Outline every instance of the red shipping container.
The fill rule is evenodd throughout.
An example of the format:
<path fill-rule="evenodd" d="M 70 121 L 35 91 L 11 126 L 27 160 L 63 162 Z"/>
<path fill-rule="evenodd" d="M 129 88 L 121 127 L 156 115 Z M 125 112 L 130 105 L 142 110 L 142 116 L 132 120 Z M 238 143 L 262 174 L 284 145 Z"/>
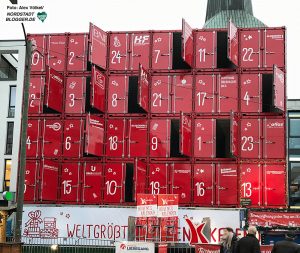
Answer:
<path fill-rule="evenodd" d="M 55 69 L 55 70 L 60 72 L 65 71 L 66 59 L 67 50 L 66 49 L 67 36 L 65 35 L 49 35 L 48 38 L 48 51 L 47 49 L 48 54 L 48 58 L 47 65 L 51 68 Z"/>
<path fill-rule="evenodd" d="M 202 206 L 213 206 L 215 202 L 214 198 L 215 190 L 215 176 L 214 178 L 215 172 L 215 165 L 213 164 L 196 164 L 194 165 L 193 182 L 193 205 Z"/>
<path fill-rule="evenodd" d="M 108 163 L 105 165 L 104 172 L 105 177 L 104 194 L 104 203 L 123 203 L 125 200 L 125 184 L 124 186 L 126 175 L 126 165 L 123 163 Z"/>
<path fill-rule="evenodd" d="M 60 156 L 61 156 L 62 150 L 62 132 L 63 132 L 61 120 L 49 119 L 44 119 L 42 129 L 42 155 L 43 157 L 56 158 Z"/>
<path fill-rule="evenodd" d="M 101 163 L 93 162 L 85 162 L 83 166 L 84 171 L 82 188 L 81 193 L 82 191 L 82 202 L 85 204 L 99 204 L 102 202 L 102 198 L 101 194 L 103 186 L 103 166 Z"/>
<path fill-rule="evenodd" d="M 81 114 L 85 112 L 85 104 L 86 84 L 86 78 L 84 77 L 67 77 L 66 80 L 66 89 L 65 108 L 65 112 L 69 114 Z"/>
<path fill-rule="evenodd" d="M 86 34 L 70 34 L 68 38 L 68 55 L 67 70 L 71 72 L 74 71 L 85 71 L 87 68 L 87 62 L 88 42 L 88 35 Z"/>
<path fill-rule="evenodd" d="M 240 189 L 240 199 L 243 200 L 250 200 L 250 207 L 256 206 L 258 207 L 263 205 L 263 191 L 262 193 L 263 188 L 262 183 L 263 179 L 262 172 L 262 166 L 259 164 L 242 164 L 240 167 L 240 183 L 239 181 Z"/>
<path fill-rule="evenodd" d="M 31 72 L 41 72 L 45 71 L 45 65 L 46 67 L 45 58 L 47 50 L 47 37 L 44 35 L 30 35 L 29 33 L 28 38 L 30 40 L 31 40 L 33 52 L 32 51 L 31 66 Z"/>
<path fill-rule="evenodd" d="M 30 80 L 29 93 L 29 101 L 28 114 L 37 114 L 42 113 L 43 109 L 42 104 L 42 97 L 45 85 L 45 78 L 46 77 L 42 76 L 37 77 L 31 76 Z"/>
<path fill-rule="evenodd" d="M 261 47 L 262 49 L 261 36 L 261 30 L 257 29 L 243 29 L 241 30 L 240 31 L 240 67 L 243 68 L 261 68 L 262 66 Z"/>
<path fill-rule="evenodd" d="M 238 75 L 236 74 L 219 74 L 218 79 L 218 112 L 222 113 L 224 112 L 228 113 L 229 112 L 237 112 L 238 110 Z"/>
<path fill-rule="evenodd" d="M 150 151 L 150 157 L 169 157 L 170 155 L 170 125 L 171 123 L 169 119 L 153 119 L 151 120 L 150 121 Z"/>
<path fill-rule="evenodd" d="M 265 206 L 275 206 L 286 207 L 286 196 L 287 198 L 286 189 L 286 168 L 284 164 L 270 165 L 265 164 L 263 169 L 264 171 L 264 201 Z"/>
<path fill-rule="evenodd" d="M 180 134 L 179 138 L 180 140 L 179 147 L 180 153 L 186 156 L 192 156 L 192 117 L 182 114 L 181 113 L 180 122 Z"/>
<path fill-rule="evenodd" d="M 109 157 L 125 157 L 126 141 L 125 137 L 126 129 L 126 120 L 124 119 L 109 119 L 108 118 L 107 123 L 106 141 L 105 144 L 106 156 Z"/>
<path fill-rule="evenodd" d="M 140 64 L 139 69 L 138 89 L 138 100 L 139 106 L 145 110 L 147 112 L 149 111 L 148 106 L 149 108 L 149 91 L 150 79 L 150 75 L 146 69 Z"/>
<path fill-rule="evenodd" d="M 285 131 L 286 126 L 285 125 L 285 120 L 281 118 L 281 119 L 264 118 L 264 143 L 263 147 L 264 153 L 264 158 L 273 159 L 285 159 L 286 150 Z"/>
<path fill-rule="evenodd" d="M 165 163 L 166 164 L 160 164 L 156 163 L 158 164 L 150 164 L 149 167 L 149 188 L 148 193 L 153 194 L 167 194 L 168 192 L 168 172 L 169 164 Z"/>
<path fill-rule="evenodd" d="M 171 194 L 178 194 L 179 198 L 179 204 L 190 204 L 191 202 L 191 191 L 192 193 L 191 186 L 191 164 L 190 164 L 173 163 L 171 166 L 172 170 L 171 185 Z"/>
<path fill-rule="evenodd" d="M 217 77 L 214 73 L 209 75 L 196 75 L 195 88 L 195 99 L 194 97 L 195 105 L 195 112 L 198 113 L 214 113 L 216 110 L 216 97 Z"/>
<path fill-rule="evenodd" d="M 69 119 L 64 121 L 64 134 L 63 153 L 64 157 L 69 157 L 78 158 L 82 157 L 82 153 L 83 133 L 83 129 L 84 123 L 82 119 Z"/>
<path fill-rule="evenodd" d="M 149 68 L 150 48 L 150 34 L 148 33 L 133 33 L 131 36 L 131 50 L 130 69 L 133 70 L 138 70 L 139 68 L 139 64 L 141 64 L 147 69 Z"/>
<path fill-rule="evenodd" d="M 104 119 L 94 115 L 88 114 L 86 118 L 85 135 L 85 153 L 91 155 L 97 156 L 101 156 L 103 155 L 104 133 Z"/>
<path fill-rule="evenodd" d="M 64 76 L 56 71 L 52 68 L 48 67 L 47 69 L 46 76 L 46 80 L 44 94 L 44 105 L 49 108 L 61 113 L 63 110 L 63 98 L 64 80 Z"/>
<path fill-rule="evenodd" d="M 116 76 L 111 75 L 113 76 L 109 76 L 108 93 L 108 100 L 107 98 L 108 103 L 108 107 L 107 112 L 110 113 L 127 113 L 128 111 L 128 94 L 129 80 L 128 76 L 124 75 L 123 76 L 119 75 L 120 76 L 114 75 Z"/>
<path fill-rule="evenodd" d="M 24 187 L 24 201 L 27 202 L 35 202 L 37 199 L 37 189 L 38 183 L 37 185 L 38 178 L 37 180 L 38 175 L 37 175 L 39 167 L 39 163 L 36 161 L 28 161 L 27 159 L 26 164 L 25 176 Z"/>
<path fill-rule="evenodd" d="M 262 95 L 262 75 L 260 74 L 255 74 L 243 73 L 240 75 L 241 95 L 241 112 L 244 113 L 258 113 L 262 112 L 262 102 L 263 104 Z"/>
<path fill-rule="evenodd" d="M 170 95 L 171 87 L 171 77 L 169 76 L 152 76 L 151 95 L 151 113 L 157 113 L 166 114 L 171 112 L 171 99 L 169 93 Z"/>
<path fill-rule="evenodd" d="M 189 24 L 183 19 L 182 20 L 182 57 L 183 59 L 188 65 L 192 67 L 194 64 L 193 65 L 193 60 L 194 52 L 193 54 L 194 48 L 194 43 L 193 30 Z"/>
<path fill-rule="evenodd" d="M 130 119 L 128 122 L 128 157 L 146 157 L 147 155 L 147 144 L 146 146 L 147 140 L 147 131 L 148 127 L 147 124 L 147 120 L 135 119 Z"/>
<path fill-rule="evenodd" d="M 216 194 L 216 202 L 218 206 L 228 205 L 233 206 L 237 205 L 238 194 L 237 193 L 238 189 L 237 170 L 237 164 L 218 164 L 216 170 L 217 183 Z"/>
<path fill-rule="evenodd" d="M 244 118 L 240 120 L 240 129 L 241 133 L 240 138 L 240 157 L 243 158 L 247 158 L 258 159 L 262 158 L 262 145 L 261 147 L 262 142 L 261 121 L 261 119 L 257 118 L 256 119 L 252 118 L 246 119 L 248 118 Z"/>
<path fill-rule="evenodd" d="M 152 69 L 159 70 L 168 70 L 172 69 L 173 57 L 172 58 L 173 50 L 173 33 L 169 32 L 154 32 L 153 34 L 152 55 Z"/>
<path fill-rule="evenodd" d="M 94 24 L 90 23 L 89 34 L 89 39 L 91 43 L 89 53 L 89 61 L 93 64 L 94 64 L 103 69 L 106 69 L 107 47 L 107 36 L 106 32 L 105 32 L 96 26 Z"/>
<path fill-rule="evenodd" d="M 130 39 L 130 35 L 127 33 L 111 33 L 110 35 L 109 58 L 109 69 L 112 70 L 121 70 L 126 71 L 129 67 L 129 63 Z"/>
<path fill-rule="evenodd" d="M 58 182 L 59 164 L 58 162 L 50 160 L 43 160 L 41 164 L 39 175 L 40 179 L 40 200 L 42 201 L 46 201 L 57 202 L 57 196 Z"/>
<path fill-rule="evenodd" d="M 63 163 L 62 165 L 61 176 L 61 180 L 60 201 L 65 202 L 74 202 L 78 203 L 80 200 L 80 190 L 81 166 L 79 162 L 71 162 L 69 163 Z"/>
<path fill-rule="evenodd" d="M 105 112 L 106 110 L 106 104 L 105 93 L 107 85 L 106 82 L 107 79 L 105 75 L 98 69 L 94 66 L 93 66 L 92 70 L 92 74 L 90 86 L 90 102 L 91 106 L 101 112 Z"/>
<path fill-rule="evenodd" d="M 208 158 L 212 158 L 216 156 L 216 120 L 214 119 L 195 119 L 194 146 L 194 155 L 195 157 Z"/>
<path fill-rule="evenodd" d="M 172 112 L 174 113 L 178 113 L 182 112 L 187 113 L 191 113 L 192 111 L 193 81 L 193 76 L 191 75 L 176 75 L 173 77 L 172 90 Z"/>
<path fill-rule="evenodd" d="M 40 120 L 33 119 L 29 119 L 27 125 L 27 135 L 26 146 L 27 144 L 26 153 L 26 157 L 38 157 L 40 154 Z"/>
<path fill-rule="evenodd" d="M 217 64 L 217 57 L 216 53 L 217 49 L 217 35 L 216 31 L 198 31 L 195 33 L 195 37 L 196 41 L 195 40 L 196 48 L 196 60 L 195 67 L 198 69 L 212 69 L 216 68 Z"/>

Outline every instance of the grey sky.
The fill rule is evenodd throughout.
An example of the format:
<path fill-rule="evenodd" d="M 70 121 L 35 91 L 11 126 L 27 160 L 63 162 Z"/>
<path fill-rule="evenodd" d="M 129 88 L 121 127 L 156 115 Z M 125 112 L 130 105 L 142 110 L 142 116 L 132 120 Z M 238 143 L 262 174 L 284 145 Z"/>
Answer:
<path fill-rule="evenodd" d="M 86 0 L 82 1 L 78 0 L 19 0 L 19 4 L 45 5 L 48 16 L 45 22 L 26 23 L 26 30 L 30 33 L 50 33 L 73 32 L 88 32 L 89 22 L 92 22 L 104 30 L 108 31 L 153 30 L 181 29 L 181 19 L 183 16 L 193 28 L 200 28 L 204 25 L 207 0 L 109 0 Z M 300 82 L 298 81 L 299 67 L 298 59 L 299 55 L 300 27 L 300 2 L 293 0 L 252 0 L 253 3 L 254 15 L 269 26 L 286 26 L 288 30 L 288 98 L 300 98 Z M 4 21 L 4 17 L 8 0 L 0 0 L 0 39 L 22 39 L 22 26 L 18 23 L 9 23 Z"/>

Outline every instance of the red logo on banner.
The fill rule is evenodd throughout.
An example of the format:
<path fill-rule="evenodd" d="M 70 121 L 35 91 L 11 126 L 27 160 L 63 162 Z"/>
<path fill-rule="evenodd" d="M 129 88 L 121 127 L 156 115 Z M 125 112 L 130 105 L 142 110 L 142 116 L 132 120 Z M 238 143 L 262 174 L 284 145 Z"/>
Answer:
<path fill-rule="evenodd" d="M 192 245 L 200 243 L 209 243 L 209 239 L 204 235 L 203 231 L 207 224 L 206 223 L 202 223 L 198 224 L 194 223 L 193 222 L 191 218 L 185 217 L 185 220 L 189 228 L 191 236 L 190 235 L 189 243 Z"/>
<path fill-rule="evenodd" d="M 161 194 L 159 195 L 158 196 L 158 217 L 173 217 L 178 216 L 178 195 L 176 194 Z"/>
<path fill-rule="evenodd" d="M 220 245 L 211 245 L 205 244 L 203 245 L 196 245 L 196 253 L 219 253 L 220 251 Z"/>
<path fill-rule="evenodd" d="M 137 194 L 137 216 L 140 217 L 153 217 L 157 216 L 157 196 L 152 194 Z"/>

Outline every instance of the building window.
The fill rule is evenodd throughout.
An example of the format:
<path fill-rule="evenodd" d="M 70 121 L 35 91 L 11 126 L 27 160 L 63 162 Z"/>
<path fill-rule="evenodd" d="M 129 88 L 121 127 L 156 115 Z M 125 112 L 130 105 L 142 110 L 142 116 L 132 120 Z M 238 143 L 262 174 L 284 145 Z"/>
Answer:
<path fill-rule="evenodd" d="M 11 168 L 12 162 L 10 159 L 6 159 L 5 162 L 4 178 L 3 191 L 9 191 L 10 187 L 11 172 Z"/>
<path fill-rule="evenodd" d="M 15 114 L 16 97 L 16 86 L 10 86 L 10 91 L 9 104 L 8 117 L 10 118 L 14 118 Z"/>
<path fill-rule="evenodd" d="M 7 131 L 6 146 L 6 150 L 5 154 L 10 155 L 12 154 L 13 142 L 13 134 L 14 126 L 14 122 L 8 122 L 7 125 Z"/>
<path fill-rule="evenodd" d="M 289 121 L 289 153 L 292 155 L 300 155 L 300 118 L 290 118 Z"/>
<path fill-rule="evenodd" d="M 12 55 L 14 54 L 0 52 L 0 81 L 3 80 L 3 81 L 12 80 L 17 80 L 17 67 L 18 62 L 15 56 Z"/>
<path fill-rule="evenodd" d="M 300 206 L 300 162 L 291 162 L 290 165 L 290 205 L 293 206 Z"/>

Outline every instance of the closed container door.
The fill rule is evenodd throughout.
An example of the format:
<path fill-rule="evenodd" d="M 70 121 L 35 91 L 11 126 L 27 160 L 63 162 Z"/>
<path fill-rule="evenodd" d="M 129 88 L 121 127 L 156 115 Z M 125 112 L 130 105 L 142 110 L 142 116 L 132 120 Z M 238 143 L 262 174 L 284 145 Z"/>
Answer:
<path fill-rule="evenodd" d="M 260 30 L 241 30 L 240 33 L 240 64 L 241 68 L 258 68 L 262 67 L 261 58 L 261 34 Z"/>
<path fill-rule="evenodd" d="M 162 70 L 171 69 L 172 69 L 172 60 L 173 40 L 173 34 L 171 33 L 154 33 L 153 36 L 152 58 L 152 69 Z"/>
<path fill-rule="evenodd" d="M 150 164 L 149 169 L 149 188 L 148 193 L 153 194 L 166 194 L 169 192 L 168 187 L 168 171 L 169 165 L 167 164 Z"/>
<path fill-rule="evenodd" d="M 111 34 L 110 35 L 110 46 L 109 53 L 110 51 L 109 58 L 109 66 L 110 70 L 127 70 L 129 67 L 129 45 L 130 47 L 129 38 L 130 37 L 127 33 L 121 34 L 117 34 L 113 33 Z"/>
<path fill-rule="evenodd" d="M 65 108 L 65 112 L 69 114 L 81 114 L 85 112 L 85 106 L 86 82 L 86 78 L 84 77 L 68 77 L 66 80 L 66 89 Z"/>
<path fill-rule="evenodd" d="M 72 163 L 63 163 L 62 165 L 61 178 L 61 182 L 60 201 L 65 202 L 76 202 L 76 203 L 80 201 L 80 180 L 81 176 L 80 174 L 81 168 L 80 163 L 76 162 Z"/>
<path fill-rule="evenodd" d="M 127 113 L 128 109 L 128 77 L 126 76 L 111 76 L 109 77 L 108 96 L 108 112 L 111 113 Z"/>
<path fill-rule="evenodd" d="M 41 186 L 40 193 L 40 200 L 42 201 L 46 201 L 57 202 L 58 198 L 57 199 L 58 187 L 58 179 L 59 167 L 59 163 L 54 161 L 48 160 L 43 160 L 42 164 L 41 164 L 39 176 L 40 176 L 40 183 L 41 181 L 40 188 Z"/>
<path fill-rule="evenodd" d="M 285 165 L 281 164 L 277 164 L 279 165 L 265 165 L 264 168 L 264 196 L 265 206 L 280 206 L 285 207 L 286 205 L 286 169 Z"/>
<path fill-rule="evenodd" d="M 129 139 L 128 146 L 128 157 L 146 157 L 147 155 L 147 144 L 146 146 L 147 140 L 147 128 L 148 130 L 147 124 L 147 120 L 134 120 L 130 119 L 128 122 L 128 135 Z"/>
<path fill-rule="evenodd" d="M 217 187 L 216 194 L 217 204 L 221 206 L 224 205 L 229 205 L 233 206 L 237 205 L 237 196 L 238 188 L 237 173 L 237 165 L 235 164 L 218 164 L 217 167 Z"/>
<path fill-rule="evenodd" d="M 44 119 L 42 131 L 43 140 L 42 143 L 42 155 L 43 157 L 56 158 L 60 156 L 61 156 L 62 149 L 61 151 L 62 145 L 62 122 L 59 120 Z"/>
<path fill-rule="evenodd" d="M 106 141 L 105 146 L 106 144 L 106 156 L 109 157 L 124 157 L 125 155 L 125 147 L 126 149 L 125 141 L 126 121 L 125 119 L 121 120 L 109 120 L 111 119 L 107 120 L 107 126 Z"/>
<path fill-rule="evenodd" d="M 42 105 L 42 97 L 45 85 L 45 78 L 41 76 L 39 77 L 33 77 L 33 75 L 30 79 L 29 94 L 29 101 L 28 114 L 37 114 L 42 113 L 43 110 Z"/>
<path fill-rule="evenodd" d="M 166 119 L 154 119 L 150 121 L 150 157 L 169 157 L 170 153 L 170 120 Z"/>
<path fill-rule="evenodd" d="M 102 156 L 103 154 L 104 146 L 103 148 L 104 140 L 104 119 L 101 118 L 97 116 L 88 114 L 86 118 L 86 122 L 85 131 L 86 134 L 85 139 L 85 153 L 91 155 L 98 156 Z"/>
<path fill-rule="evenodd" d="M 26 161 L 25 179 L 24 184 L 25 189 L 24 190 L 24 201 L 27 202 L 35 202 L 37 199 L 37 192 L 38 180 L 37 175 L 39 167 L 39 163 L 36 161 Z"/>
<path fill-rule="evenodd" d="M 261 128 L 261 120 L 259 119 L 241 119 L 240 123 L 241 127 L 240 132 L 241 130 L 240 145 L 240 154 L 241 158 L 247 158 L 260 159 L 262 156 L 261 137 L 262 139 Z"/>
<path fill-rule="evenodd" d="M 194 97 L 195 105 L 195 112 L 198 113 L 214 113 L 216 109 L 216 91 L 217 83 L 216 85 L 217 77 L 218 76 L 212 75 L 198 75 L 196 76 L 195 89 L 195 99 Z"/>
<path fill-rule="evenodd" d="M 263 54 L 264 62 L 264 67 L 269 68 L 273 68 L 273 65 L 277 65 L 280 68 L 285 68 L 285 30 L 283 29 L 265 29 L 263 33 L 264 47 L 264 56 Z"/>
<path fill-rule="evenodd" d="M 216 124 L 214 119 L 195 119 L 195 123 L 194 142 L 194 156 L 196 157 L 207 158 L 211 158 L 215 157 L 216 152 L 215 141 L 215 130 Z"/>
<path fill-rule="evenodd" d="M 192 93 L 193 85 L 193 76 L 189 75 L 178 75 L 173 77 L 173 86 L 172 84 L 173 89 L 173 94 L 172 99 L 173 97 L 172 109 L 173 113 L 181 113 L 179 112 L 187 113 L 191 113 L 192 111 L 192 99 L 193 91 Z"/>
<path fill-rule="evenodd" d="M 262 166 L 257 164 L 242 164 L 240 167 L 240 202 L 247 201 L 250 203 L 246 206 L 259 206 L 263 205 L 262 198 L 262 193 L 263 195 L 262 188 L 262 182 L 263 178 L 262 173 Z"/>
<path fill-rule="evenodd" d="M 233 112 L 237 112 L 238 108 L 238 75 L 236 74 L 221 74 L 219 75 L 218 94 L 219 94 L 218 99 L 218 112 L 225 113 Z"/>
<path fill-rule="evenodd" d="M 106 110 L 106 103 L 105 94 L 107 78 L 101 71 L 94 66 L 93 65 L 92 72 L 92 76 L 90 86 L 90 105 L 95 109 L 101 112 L 105 112 Z"/>
<path fill-rule="evenodd" d="M 49 35 L 48 38 L 48 61 L 47 65 L 51 68 L 55 69 L 55 70 L 60 72 L 65 71 L 65 62 L 67 50 L 66 49 L 66 38 L 68 38 L 64 35 Z"/>
<path fill-rule="evenodd" d="M 84 124 L 83 120 L 65 120 L 64 123 L 64 134 L 63 153 L 64 157 L 68 157 L 79 158 L 82 156 L 82 152 L 83 132 L 83 124 Z"/>
<path fill-rule="evenodd" d="M 196 42 L 195 40 L 196 46 L 196 68 L 199 69 L 203 68 L 206 69 L 216 68 L 216 48 L 217 44 L 216 39 L 216 32 L 214 31 L 199 31 L 201 32 L 196 32 Z"/>
<path fill-rule="evenodd" d="M 109 203 L 120 203 L 124 202 L 124 193 L 125 171 L 125 164 L 121 163 L 111 163 L 107 163 L 104 170 L 105 175 L 104 190 L 104 204 Z"/>
<path fill-rule="evenodd" d="M 151 97 L 151 113 L 160 113 L 164 114 L 172 112 L 171 111 L 171 107 L 170 109 L 171 103 L 170 95 L 171 89 L 171 77 L 169 76 L 152 76 Z"/>
<path fill-rule="evenodd" d="M 136 34 L 132 34 L 131 37 L 131 50 L 130 69 L 133 70 L 138 70 L 139 68 L 139 64 L 141 64 L 147 69 L 149 68 L 150 50 L 150 34 L 146 33 L 138 33 Z"/>
<path fill-rule="evenodd" d="M 102 196 L 101 192 L 103 187 L 103 170 L 102 172 L 103 167 L 102 164 L 94 162 L 85 162 L 84 165 L 84 172 L 82 190 L 82 202 L 85 204 L 100 204 L 102 200 Z"/>
<path fill-rule="evenodd" d="M 273 159 L 271 158 L 278 159 L 285 159 L 285 154 L 286 150 L 285 139 L 286 138 L 285 133 L 285 123 L 284 119 L 273 119 L 265 118 L 264 123 L 264 158 Z"/>
<path fill-rule="evenodd" d="M 37 120 L 29 119 L 27 125 L 27 131 L 26 150 L 26 157 L 38 157 L 40 154 L 40 136 L 41 132 L 40 125 L 40 120 Z"/>
<path fill-rule="evenodd" d="M 47 39 L 45 35 L 28 35 L 28 39 L 31 41 L 33 50 L 31 58 L 31 72 L 41 72 L 45 71 L 45 65 L 46 67 L 45 58 L 47 47 Z"/>
<path fill-rule="evenodd" d="M 215 171 L 215 165 L 211 164 L 195 164 L 194 167 L 193 191 L 193 204 L 199 206 L 213 206 L 215 201 L 214 200 L 214 195 L 215 189 L 214 185 L 215 180 L 214 176 L 215 174 L 214 169 Z"/>
<path fill-rule="evenodd" d="M 244 113 L 258 113 L 262 112 L 262 89 L 261 82 L 262 78 L 260 74 L 244 74 L 244 73 L 240 75 L 241 79 L 240 81 L 241 89 L 241 112 Z"/>
<path fill-rule="evenodd" d="M 192 193 L 191 186 L 191 164 L 187 164 L 173 163 L 172 166 L 172 178 L 171 193 L 174 194 L 178 194 L 179 198 L 179 204 L 190 204 L 191 202 L 191 191 Z"/>
<path fill-rule="evenodd" d="M 88 42 L 88 36 L 85 34 L 81 35 L 70 35 L 68 38 L 68 55 L 67 70 L 71 72 L 74 71 L 85 71 L 87 67 L 87 62 Z"/>

